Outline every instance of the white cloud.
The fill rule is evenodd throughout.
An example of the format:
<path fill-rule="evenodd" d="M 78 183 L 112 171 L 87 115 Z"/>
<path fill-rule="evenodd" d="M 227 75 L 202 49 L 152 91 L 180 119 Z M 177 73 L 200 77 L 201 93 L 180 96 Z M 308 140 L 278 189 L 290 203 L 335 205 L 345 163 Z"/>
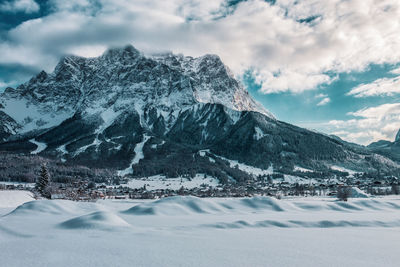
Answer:
<path fill-rule="evenodd" d="M 342 138 L 348 141 L 364 144 L 368 144 L 375 141 L 382 140 L 388 140 L 393 141 L 397 132 L 400 128 L 400 103 L 395 103 L 391 104 L 385 104 L 360 110 L 347 114 L 354 117 L 353 119 L 345 120 L 333 120 L 327 123 L 325 130 Z"/>
<path fill-rule="evenodd" d="M 400 67 L 398 68 L 396 68 L 390 71 L 390 73 L 395 74 L 400 74 Z"/>
<path fill-rule="evenodd" d="M 93 1 L 70 1 L 52 0 L 56 13 L 40 19 L 26 22 L 9 32 L 7 41 L 0 42 L 0 47 L 7 47 L 10 54 L 0 58 L 0 63 L 12 61 L 19 64 L 35 64 L 47 70 L 51 69 L 60 55 L 67 52 L 72 52 L 91 56 L 101 53 L 104 47 L 131 43 L 139 49 L 148 52 L 170 51 L 196 56 L 208 53 L 218 54 L 227 65 L 238 75 L 249 69 L 253 69 L 257 81 L 262 85 L 261 93 L 274 93 L 288 91 L 298 93 L 316 88 L 323 83 L 329 83 L 334 79 L 326 73 L 360 70 L 365 68 L 371 63 L 379 64 L 400 62 L 400 20 L 400 2 L 396 0 L 328 0 L 324 1 L 306 0 L 301 1 L 289 0 L 277 0 L 275 6 L 260 0 L 251 0 L 240 3 L 234 8 L 227 6 L 226 1 L 176 0 L 165 1 L 149 0 L 99 0 L 99 4 L 93 6 Z M 299 19 L 318 16 L 312 23 L 300 23 Z M 20 55 L 30 54 L 33 58 L 24 57 Z"/>
<path fill-rule="evenodd" d="M 26 13 L 28 14 L 37 12 L 40 10 L 40 6 L 33 0 L 15 0 L 13 1 L 5 1 L 4 3 L 0 4 L 0 11 L 13 13 L 22 12 Z"/>
<path fill-rule="evenodd" d="M 331 102 L 331 99 L 328 97 L 326 97 L 322 99 L 317 105 L 318 106 L 322 106 L 327 104 Z"/>
<path fill-rule="evenodd" d="M 319 103 L 318 101 L 317 106 L 323 106 L 331 102 L 331 100 L 328 96 L 327 94 L 321 93 L 316 95 L 315 94 L 315 99 L 319 100 Z"/>
<path fill-rule="evenodd" d="M 360 97 L 381 96 L 392 96 L 392 95 L 400 93 L 400 76 L 392 78 L 384 78 L 378 79 L 371 83 L 367 84 L 363 84 L 351 89 L 352 90 L 346 94 L 351 95 L 352 95 L 356 97 Z"/>
<path fill-rule="evenodd" d="M 321 98 L 329 97 L 327 96 L 329 95 L 322 93 L 319 94 L 315 96 L 316 99 Z"/>

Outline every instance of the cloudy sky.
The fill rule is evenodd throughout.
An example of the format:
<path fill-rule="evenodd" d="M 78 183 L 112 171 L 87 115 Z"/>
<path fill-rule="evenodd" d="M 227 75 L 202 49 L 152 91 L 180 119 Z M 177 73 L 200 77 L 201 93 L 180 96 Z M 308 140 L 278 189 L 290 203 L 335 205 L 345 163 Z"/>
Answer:
<path fill-rule="evenodd" d="M 50 72 L 63 54 L 74 54 L 84 56 L 98 56 L 109 46 L 123 46 L 129 43 L 145 53 L 170 51 L 187 55 L 197 56 L 209 53 L 218 54 L 244 84 L 255 98 L 262 103 L 281 120 L 312 129 L 337 135 L 346 140 L 363 144 L 382 139 L 392 140 L 400 126 L 400 2 L 396 0 L 251 0 L 247 1 L 233 0 L 205 1 L 201 0 L 83 0 L 1 0 L 0 5 L 0 91 L 9 86 L 16 86 L 43 69 Z"/>

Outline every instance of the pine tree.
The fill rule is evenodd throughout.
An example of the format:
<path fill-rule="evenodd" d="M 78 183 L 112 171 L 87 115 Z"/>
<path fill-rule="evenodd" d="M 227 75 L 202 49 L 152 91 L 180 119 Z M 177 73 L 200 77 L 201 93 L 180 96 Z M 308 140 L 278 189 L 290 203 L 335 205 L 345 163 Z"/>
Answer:
<path fill-rule="evenodd" d="M 35 186 L 38 191 L 42 196 L 47 198 L 51 198 L 51 195 L 49 191 L 50 177 L 47 169 L 45 165 L 43 164 L 41 167 L 39 178 L 38 178 Z"/>

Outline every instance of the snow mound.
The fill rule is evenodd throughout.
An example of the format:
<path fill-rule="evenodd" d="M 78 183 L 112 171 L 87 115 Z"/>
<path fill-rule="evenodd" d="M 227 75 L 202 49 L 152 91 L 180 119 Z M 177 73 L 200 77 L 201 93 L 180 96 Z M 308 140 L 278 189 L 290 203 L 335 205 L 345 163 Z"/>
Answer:
<path fill-rule="evenodd" d="M 58 226 L 63 229 L 84 229 L 105 230 L 110 230 L 121 227 L 126 227 L 131 226 L 127 222 L 118 216 L 110 212 L 102 211 L 98 211 L 85 215 L 76 217 L 72 219 L 62 222 Z"/>
<path fill-rule="evenodd" d="M 223 199 L 219 200 L 209 199 L 205 199 L 189 196 L 177 196 L 175 197 L 171 197 L 165 198 L 152 202 L 140 204 L 122 212 L 123 213 L 133 215 L 176 215 L 199 214 L 219 214 L 230 213 L 234 211 L 249 212 L 253 212 L 258 210 L 281 211 L 285 209 L 281 207 L 277 200 L 269 197 L 258 197 L 238 199 L 229 199 L 231 200 Z"/>
<path fill-rule="evenodd" d="M 350 199 L 347 203 L 330 197 L 284 197 L 280 200 L 268 197 L 234 198 L 201 198 L 176 196 L 157 200 L 126 199 L 122 201 L 110 199 L 88 202 L 40 200 L 23 204 L 15 213 L 19 216 L 4 216 L 0 218 L 0 248 L 3 266 L 110 266 L 140 266 L 325 266 L 328 261 L 330 266 L 398 266 L 398 246 L 400 223 L 400 198 L 396 196 Z M 37 257 L 38 251 L 43 252 L 43 257 Z M 266 249 L 270 252 L 265 258 Z M 25 254 L 21 257 L 21 250 Z"/>
<path fill-rule="evenodd" d="M 162 200 L 157 201 L 157 204 L 164 206 L 172 206 L 170 205 L 178 206 L 189 211 L 189 212 L 198 213 L 210 213 L 217 212 L 221 211 L 218 207 L 215 202 L 211 201 L 208 199 L 202 199 L 197 197 L 187 196 L 182 197 L 178 196 L 177 197 L 173 197 L 161 199 Z"/>
<path fill-rule="evenodd" d="M 200 214 L 205 214 L 218 212 L 222 211 L 211 201 L 207 201 L 206 199 L 202 199 L 195 197 L 187 196 L 179 197 L 170 197 L 161 199 L 153 202 L 141 204 L 135 206 L 122 212 L 126 214 L 137 215 L 177 215 Z"/>
<path fill-rule="evenodd" d="M 175 196 L 149 202 L 141 203 L 121 212 L 121 213 L 131 215 L 161 215 L 174 216 L 196 214 L 226 214 L 239 213 L 243 214 L 262 213 L 266 212 L 271 213 L 277 212 L 281 213 L 302 212 L 315 213 L 323 211 L 330 212 L 363 212 L 381 210 L 396 211 L 400 210 L 400 206 L 395 203 L 388 201 L 369 199 L 355 199 L 350 202 L 335 201 L 329 200 L 324 201 L 302 200 L 287 201 L 283 200 L 278 200 L 274 198 L 262 196 L 247 198 L 225 199 L 226 198 L 216 199 L 199 198 L 190 196 Z"/>
<path fill-rule="evenodd" d="M 370 196 L 370 195 L 366 193 L 362 190 L 356 187 L 352 187 L 351 190 L 351 197 L 354 198 L 369 198 Z"/>
<path fill-rule="evenodd" d="M 79 213 L 81 210 L 77 204 L 70 201 L 62 200 L 36 200 L 38 201 L 33 201 L 25 203 L 14 210 L 11 214 L 17 215 L 21 214 L 32 213 L 41 213 L 56 214 L 54 215 L 61 214 L 68 214 Z"/>
<path fill-rule="evenodd" d="M 252 209 L 257 209 L 277 211 L 284 211 L 284 208 L 279 205 L 278 200 L 268 197 L 255 197 L 251 198 L 241 199 L 240 202 L 244 207 Z"/>
<path fill-rule="evenodd" d="M 134 215 L 155 215 L 156 213 L 155 209 L 152 207 L 144 207 L 140 205 L 138 205 L 129 209 L 122 212 L 122 213 Z"/>
<path fill-rule="evenodd" d="M 28 202 L 34 200 L 33 195 L 31 192 L 27 191 L 8 190 L 6 191 L 0 191 L 0 208 L 14 208 L 26 202 Z"/>

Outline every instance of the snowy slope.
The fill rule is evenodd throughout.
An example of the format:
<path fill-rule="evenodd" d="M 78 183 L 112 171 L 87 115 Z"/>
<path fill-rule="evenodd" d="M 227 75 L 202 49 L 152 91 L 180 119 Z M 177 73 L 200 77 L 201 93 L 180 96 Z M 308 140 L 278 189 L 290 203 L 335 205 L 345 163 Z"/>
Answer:
<path fill-rule="evenodd" d="M 36 150 L 32 151 L 31 154 L 37 154 L 41 152 L 46 149 L 47 145 L 45 143 L 34 141 L 36 140 L 32 139 L 28 141 L 30 141 L 30 142 L 35 144 L 37 146 Z"/>
<path fill-rule="evenodd" d="M 134 148 L 135 155 L 130 164 L 128 168 L 124 169 L 125 170 L 118 171 L 118 175 L 123 176 L 127 174 L 132 173 L 132 165 L 139 163 L 140 160 L 144 158 L 143 151 L 143 147 L 145 143 L 149 140 L 150 136 L 144 135 L 143 140 L 143 141 L 137 144 L 136 145 L 135 150 Z"/>
<path fill-rule="evenodd" d="M 219 56 L 208 54 L 197 58 L 187 57 L 180 55 L 175 55 L 170 53 L 168 54 L 161 54 L 153 56 L 154 59 L 165 64 L 174 69 L 178 69 L 191 78 L 191 82 L 195 98 L 198 102 L 205 103 L 221 104 L 231 109 L 241 111 L 256 111 L 274 119 L 274 116 L 259 103 L 252 99 L 249 94 L 239 82 L 235 79 L 233 74 L 228 67 L 224 65 Z"/>
<path fill-rule="evenodd" d="M 268 175 L 273 173 L 273 168 L 272 166 L 267 169 L 262 169 L 244 164 L 237 161 L 228 159 L 221 156 L 213 155 L 224 160 L 228 162 L 231 168 L 235 168 L 236 167 L 241 170 L 251 175 L 255 178 L 260 175 Z M 205 152 L 209 153 L 209 150 L 205 150 L 203 151 L 199 151 L 200 155 L 204 156 L 206 155 Z"/>

